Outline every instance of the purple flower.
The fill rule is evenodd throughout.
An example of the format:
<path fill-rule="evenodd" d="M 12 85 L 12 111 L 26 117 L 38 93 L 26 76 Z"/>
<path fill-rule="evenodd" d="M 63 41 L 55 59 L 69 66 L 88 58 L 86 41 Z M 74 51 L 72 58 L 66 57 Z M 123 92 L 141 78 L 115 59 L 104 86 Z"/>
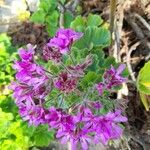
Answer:
<path fill-rule="evenodd" d="M 30 44 L 29 44 L 25 47 L 27 47 L 27 49 L 21 48 L 19 50 L 19 56 L 20 56 L 22 60 L 27 61 L 32 61 L 33 59 L 34 51 L 35 47 L 34 47 Z"/>
<path fill-rule="evenodd" d="M 115 111 L 117 112 L 111 112 L 103 116 L 101 116 L 97 117 L 97 121 L 95 123 L 95 127 L 93 127 L 95 131 L 95 135 L 94 140 L 97 144 L 99 141 L 99 140 L 104 144 L 106 145 L 108 141 L 114 139 L 118 139 L 122 134 L 123 130 L 119 125 L 118 123 L 122 122 L 126 122 L 127 120 L 127 118 L 121 115 L 121 111 L 119 110 Z"/>
<path fill-rule="evenodd" d="M 89 105 L 95 109 L 101 109 L 102 108 L 102 104 L 98 101 L 94 102 L 89 102 L 90 104 Z"/>
<path fill-rule="evenodd" d="M 29 125 L 39 126 L 37 125 L 41 124 L 45 123 L 45 117 L 44 119 L 45 113 L 45 109 L 44 111 L 43 107 L 35 105 L 32 105 L 32 104 L 28 102 L 29 103 L 25 105 L 25 104 L 20 106 L 19 109 L 20 114 L 23 119 L 23 120 L 27 121 L 27 120 L 29 121 Z"/>
<path fill-rule="evenodd" d="M 33 62 L 23 60 L 21 61 L 16 61 L 14 65 L 14 69 L 16 69 L 17 70 L 16 77 L 17 80 L 22 83 L 28 84 L 29 86 L 33 86 L 35 88 L 42 85 L 44 83 L 48 81 L 48 78 L 46 74 L 45 73 L 45 72 L 42 67 Z"/>
<path fill-rule="evenodd" d="M 59 126 L 58 122 L 60 121 L 61 113 L 60 111 L 53 107 L 49 108 L 49 109 L 46 113 L 45 117 L 46 121 L 49 125 L 50 128 L 58 128 L 58 124 Z"/>
<path fill-rule="evenodd" d="M 71 29 L 59 29 L 57 32 L 55 37 L 51 39 L 47 45 L 50 47 L 54 48 L 59 49 L 60 53 L 64 54 L 68 52 L 69 51 L 71 46 L 73 42 L 81 38 L 83 34 L 78 32 L 76 32 Z"/>
<path fill-rule="evenodd" d="M 48 60 L 52 60 L 57 63 L 61 62 L 62 60 L 62 55 L 59 50 L 58 48 L 52 47 L 48 45 L 50 44 L 46 44 L 43 49 L 43 54 L 44 58 L 48 61 Z"/>
<path fill-rule="evenodd" d="M 77 82 L 79 78 L 83 76 L 86 68 L 92 64 L 92 59 L 90 55 L 86 57 L 85 61 L 83 63 L 72 66 L 69 66 L 65 69 L 69 72 L 62 72 L 56 77 L 52 76 L 48 77 L 43 67 L 37 64 L 34 60 L 34 49 L 31 45 L 27 45 L 27 49 L 21 49 L 19 53 L 21 60 L 15 62 L 14 67 L 17 71 L 16 76 L 16 82 L 13 82 L 10 87 L 14 91 L 13 94 L 17 106 L 18 106 L 21 117 L 31 125 L 37 126 L 41 124 L 48 124 L 50 129 L 55 129 L 56 133 L 56 137 L 63 143 L 70 141 L 73 150 L 77 149 L 77 144 L 81 144 L 83 150 L 87 150 L 89 143 L 98 143 L 100 140 L 103 144 L 107 144 L 111 140 L 119 138 L 122 134 L 123 130 L 119 124 L 127 121 L 127 118 L 121 115 L 121 111 L 117 110 L 114 112 L 110 112 L 106 114 L 101 115 L 99 110 L 102 108 L 102 104 L 98 101 L 95 101 L 83 100 L 82 104 L 75 104 L 75 106 L 70 106 L 74 109 L 63 110 L 62 108 L 49 107 L 51 108 L 44 108 L 45 98 L 51 90 L 52 81 L 54 82 L 53 86 L 62 92 L 66 94 L 74 91 L 77 87 Z M 43 52 L 46 60 L 53 60 L 58 63 L 62 61 L 63 53 L 67 53 L 74 41 L 78 40 L 82 35 L 82 33 L 78 33 L 70 29 L 60 29 L 56 34 L 56 36 L 50 40 L 44 48 Z M 121 74 L 125 67 L 124 65 L 120 65 L 116 70 L 112 65 L 111 68 L 104 73 L 104 77 L 103 82 L 98 83 L 96 86 L 100 96 L 104 92 L 102 91 L 110 89 L 114 86 L 119 85 L 127 80 L 121 76 Z"/>
<path fill-rule="evenodd" d="M 83 36 L 83 33 L 77 32 L 76 32 L 72 29 L 64 29 L 62 28 L 58 30 L 56 34 L 56 37 L 61 38 L 66 38 L 71 42 L 73 42 L 79 39 Z"/>
<path fill-rule="evenodd" d="M 54 39 L 53 37 L 47 45 L 50 47 L 55 48 L 59 50 L 61 54 L 65 54 L 69 51 L 70 45 L 70 43 L 68 39 L 64 37 L 65 38 L 60 38 L 54 37 Z"/>
<path fill-rule="evenodd" d="M 64 72 L 62 72 L 57 79 L 54 80 L 54 86 L 58 89 L 66 93 L 72 92 L 76 87 L 77 83 L 77 82 L 76 78 L 70 77 L 68 73 Z"/>
<path fill-rule="evenodd" d="M 99 95 L 102 95 L 103 93 L 104 87 L 105 89 L 105 84 L 101 82 L 96 85 L 96 89 L 98 90 Z"/>
<path fill-rule="evenodd" d="M 113 86 L 117 86 L 121 84 L 122 84 L 122 83 L 127 81 L 128 80 L 120 75 L 125 68 L 126 66 L 123 64 L 122 64 L 116 69 L 112 66 L 111 65 L 111 69 L 107 70 L 104 74 L 104 81 L 107 89 L 111 89 Z"/>
<path fill-rule="evenodd" d="M 75 66 L 69 66 L 67 67 L 69 71 L 70 71 L 72 76 L 75 77 L 83 77 L 84 75 L 85 68 L 86 69 L 92 64 L 92 60 L 91 55 L 88 55 L 84 61 L 84 62 Z"/>
<path fill-rule="evenodd" d="M 122 83 L 127 81 L 127 78 L 122 77 L 121 74 L 124 69 L 125 69 L 125 65 L 123 64 L 121 64 L 116 70 L 112 65 L 110 69 L 106 70 L 106 73 L 105 71 L 103 78 L 104 76 L 103 82 L 101 82 L 96 85 L 96 89 L 98 90 L 99 95 L 102 95 L 104 90 L 108 90 L 114 87 L 114 86 L 118 86 L 122 84 Z"/>
<path fill-rule="evenodd" d="M 70 141 L 72 148 L 72 150 L 76 150 L 77 148 L 77 144 L 80 143 L 82 147 L 83 150 L 88 150 L 88 146 L 91 141 L 91 137 L 88 134 L 88 130 L 83 128 L 82 129 L 77 126 L 78 127 L 73 128 L 75 129 L 70 131 L 66 130 L 61 130 L 61 129 L 57 131 L 56 138 L 61 139 L 61 143 L 64 144 L 68 142 L 69 141 Z"/>
<path fill-rule="evenodd" d="M 16 76 L 16 82 L 13 82 L 10 87 L 14 92 L 13 94 L 16 103 L 19 108 L 21 116 L 25 119 L 28 120 L 30 124 L 38 125 L 38 121 L 39 123 L 39 124 L 43 122 L 40 120 L 42 115 L 44 114 L 44 109 L 41 107 L 43 102 L 45 101 L 44 99 L 47 95 L 51 89 L 50 85 L 49 84 L 49 79 L 42 67 L 36 64 L 33 59 L 34 50 L 32 46 L 30 45 L 28 45 L 27 50 L 21 49 L 19 52 L 20 58 L 21 56 L 21 61 L 16 61 L 14 65 L 14 67 L 17 71 Z M 36 121 L 37 119 L 37 123 Z"/>

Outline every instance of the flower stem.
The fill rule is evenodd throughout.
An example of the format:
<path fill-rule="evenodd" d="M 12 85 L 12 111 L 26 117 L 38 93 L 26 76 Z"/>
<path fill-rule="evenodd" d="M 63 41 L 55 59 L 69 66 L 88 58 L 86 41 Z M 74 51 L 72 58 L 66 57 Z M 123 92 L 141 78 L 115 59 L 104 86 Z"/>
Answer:
<path fill-rule="evenodd" d="M 75 64 L 76 66 L 74 59 L 70 53 L 69 55 L 74 66 Z"/>
<path fill-rule="evenodd" d="M 48 73 L 52 76 L 54 76 L 53 73 L 50 72 L 50 71 L 43 69 L 44 71 Z"/>
<path fill-rule="evenodd" d="M 67 72 L 71 74 L 71 73 L 66 66 L 62 63 L 61 64 L 61 65 Z"/>

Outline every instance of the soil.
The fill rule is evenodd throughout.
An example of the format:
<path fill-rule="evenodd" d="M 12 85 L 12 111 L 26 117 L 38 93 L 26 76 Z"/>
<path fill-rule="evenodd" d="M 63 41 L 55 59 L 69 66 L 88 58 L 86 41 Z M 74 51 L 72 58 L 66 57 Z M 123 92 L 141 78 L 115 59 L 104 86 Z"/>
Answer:
<path fill-rule="evenodd" d="M 134 47 L 136 48 L 131 52 L 130 60 L 130 64 L 132 69 L 135 74 L 135 79 L 137 76 L 139 71 L 150 58 L 150 32 L 146 26 L 146 25 L 142 23 L 140 18 L 144 19 L 150 25 L 150 0 L 127 0 L 129 1 L 118 0 L 117 6 L 116 19 L 118 23 L 122 24 L 119 32 L 120 36 L 119 51 L 117 56 L 120 61 L 126 63 L 127 55 L 131 48 L 135 43 L 139 42 L 139 45 Z M 134 84 L 128 83 L 127 85 L 129 93 L 126 97 L 128 100 L 126 112 L 128 118 L 128 122 L 126 125 L 126 129 L 125 134 L 123 139 L 113 145 L 115 146 L 104 148 L 105 147 L 93 148 L 92 146 L 91 150 L 105 149 L 114 150 L 112 149 L 119 150 L 150 150 L 150 111 L 147 112 L 141 102 L 139 94 Z M 44 44 L 48 39 L 48 35 L 45 31 L 45 27 L 41 25 L 36 25 L 29 22 L 25 23 L 18 28 L 16 32 L 10 34 L 13 40 L 13 43 L 23 45 L 28 43 L 37 44 L 38 53 L 41 53 L 41 49 Z M 105 21 L 109 22 L 109 0 L 82 0 L 81 5 L 83 10 L 81 14 L 86 16 L 89 13 L 93 13 L 100 14 Z M 54 150 L 61 149 L 63 148 L 56 144 L 52 145 L 48 148 L 43 148 L 43 150 L 49 150 L 53 149 Z M 105 51 L 108 52 L 113 46 Z M 132 77 L 130 75 L 129 80 L 132 80 Z"/>

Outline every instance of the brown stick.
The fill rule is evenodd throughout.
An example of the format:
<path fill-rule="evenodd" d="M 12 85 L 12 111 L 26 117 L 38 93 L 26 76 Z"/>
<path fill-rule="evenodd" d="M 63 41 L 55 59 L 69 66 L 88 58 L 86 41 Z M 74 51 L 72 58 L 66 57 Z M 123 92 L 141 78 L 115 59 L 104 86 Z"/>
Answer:
<path fill-rule="evenodd" d="M 128 69 L 132 80 L 135 81 L 136 81 L 136 79 L 133 72 L 130 61 L 130 57 L 133 50 L 134 51 L 136 48 L 140 43 L 141 42 L 138 42 L 134 44 L 134 46 L 133 44 L 129 50 L 128 54 L 127 55 L 127 63 L 126 61 Z"/>

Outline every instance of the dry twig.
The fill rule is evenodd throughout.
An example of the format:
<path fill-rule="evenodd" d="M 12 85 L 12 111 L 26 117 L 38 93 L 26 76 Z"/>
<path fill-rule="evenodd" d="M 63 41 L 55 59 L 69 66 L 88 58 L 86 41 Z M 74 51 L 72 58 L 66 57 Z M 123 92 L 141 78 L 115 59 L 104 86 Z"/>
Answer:
<path fill-rule="evenodd" d="M 136 13 L 133 13 L 132 15 L 140 20 L 145 27 L 150 31 L 150 26 L 148 22 L 147 24 L 147 22 L 143 17 Z"/>
<path fill-rule="evenodd" d="M 131 65 L 130 60 L 131 53 L 135 50 L 136 50 L 137 46 L 141 43 L 139 42 L 135 43 L 134 46 L 133 44 L 129 50 L 129 52 L 127 54 L 127 66 L 132 80 L 135 81 L 136 81 L 136 79 L 133 72 Z"/>
<path fill-rule="evenodd" d="M 132 28 L 133 30 L 136 34 L 138 38 L 139 39 L 140 39 L 145 46 L 149 49 L 150 49 L 150 43 L 145 37 L 143 33 L 141 28 L 135 23 L 135 18 L 130 14 L 126 15 L 125 18 L 126 20 Z"/>

